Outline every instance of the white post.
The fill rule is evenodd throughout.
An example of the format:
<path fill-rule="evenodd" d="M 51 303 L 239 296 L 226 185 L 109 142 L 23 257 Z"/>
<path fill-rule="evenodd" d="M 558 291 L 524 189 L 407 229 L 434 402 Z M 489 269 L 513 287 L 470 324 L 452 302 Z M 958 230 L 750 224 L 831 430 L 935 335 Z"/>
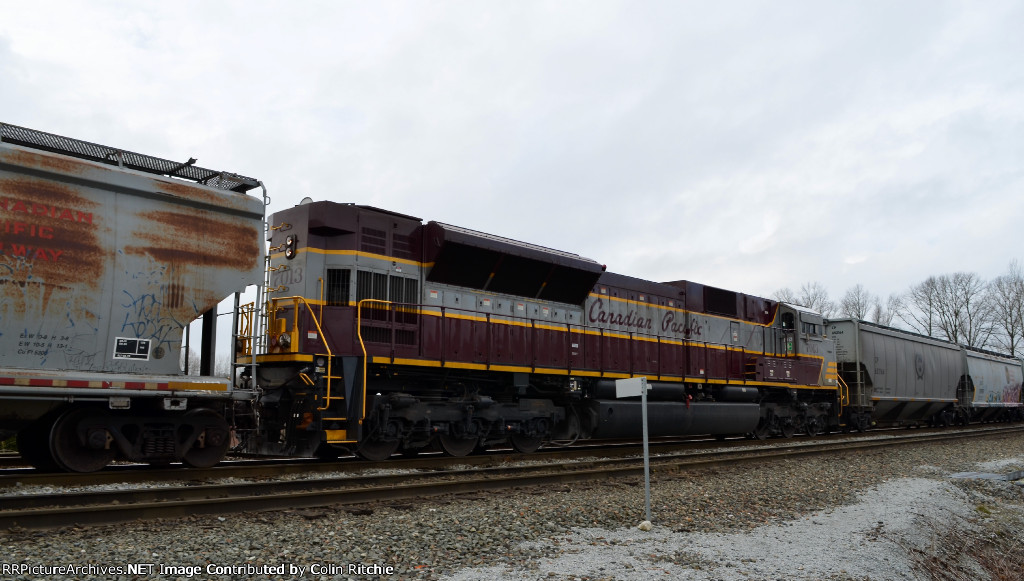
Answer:
<path fill-rule="evenodd" d="M 646 377 L 642 377 L 641 386 L 642 420 L 644 465 L 645 495 L 646 521 L 652 521 L 651 510 L 650 479 L 650 472 L 648 432 L 647 395 L 647 384 Z"/>
<path fill-rule="evenodd" d="M 648 384 L 646 376 L 616 380 L 616 398 L 641 396 L 642 414 L 643 450 L 644 458 L 645 494 L 646 524 L 651 522 L 650 477 L 649 444 L 648 429 L 647 398 Z M 650 530 L 649 527 L 643 530 Z"/>

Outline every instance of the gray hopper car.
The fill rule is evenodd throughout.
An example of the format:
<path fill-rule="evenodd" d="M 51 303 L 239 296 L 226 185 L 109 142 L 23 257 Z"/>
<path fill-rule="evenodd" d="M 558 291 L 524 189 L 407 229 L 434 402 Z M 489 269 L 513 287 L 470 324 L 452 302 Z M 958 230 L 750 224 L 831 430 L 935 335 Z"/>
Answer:
<path fill-rule="evenodd" d="M 843 412 L 846 425 L 862 430 L 872 425 L 942 425 L 1003 419 L 1020 419 L 1022 408 L 1021 397 L 1022 361 L 1001 355 L 971 349 L 952 343 L 862 321 L 845 319 L 829 321 L 829 334 L 835 341 L 839 373 L 848 388 Z"/>
<path fill-rule="evenodd" d="M 178 365 L 184 327 L 231 295 L 263 279 L 263 199 L 244 193 L 262 185 L 255 179 L 202 169 L 190 162 L 174 162 L 0 123 L 0 434 L 17 433 L 21 454 L 38 466 L 77 471 L 97 470 L 116 456 L 159 463 L 181 460 L 197 465 L 212 464 L 222 457 L 230 435 L 223 413 L 233 399 L 250 399 L 251 394 L 234 392 L 229 378 L 183 376 Z"/>

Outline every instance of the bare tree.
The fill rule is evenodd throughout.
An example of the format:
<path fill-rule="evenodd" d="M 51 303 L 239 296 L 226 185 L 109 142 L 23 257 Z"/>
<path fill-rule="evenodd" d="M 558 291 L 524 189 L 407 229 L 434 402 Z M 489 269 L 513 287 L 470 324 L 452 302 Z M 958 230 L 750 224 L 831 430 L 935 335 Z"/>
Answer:
<path fill-rule="evenodd" d="M 892 326 L 894 320 L 902 305 L 900 295 L 894 293 L 889 295 L 884 307 L 881 303 L 881 301 L 876 298 L 875 304 L 872 310 L 871 320 L 881 325 L 888 326 Z"/>
<path fill-rule="evenodd" d="M 878 298 L 865 289 L 862 284 L 858 284 L 846 291 L 840 303 L 840 312 L 841 316 L 864 320 L 871 315 L 876 314 L 876 310 L 880 310 L 881 308 Z"/>
<path fill-rule="evenodd" d="M 775 300 L 780 302 L 793 303 L 797 303 L 797 297 L 795 293 L 790 288 L 786 287 L 777 290 L 773 293 L 771 298 Z"/>
<path fill-rule="evenodd" d="M 993 334 L 992 307 L 986 296 L 987 283 L 974 273 L 960 272 L 939 277 L 939 294 L 940 300 L 937 304 L 938 325 L 950 341 L 980 348 L 987 346 Z"/>
<path fill-rule="evenodd" d="M 1015 260 L 1010 263 L 1007 273 L 998 277 L 990 282 L 987 291 L 988 298 L 992 312 L 992 320 L 995 332 L 993 338 L 994 345 L 1013 356 L 1019 356 L 1024 342 L 1024 275 L 1019 264 Z"/>
<path fill-rule="evenodd" d="M 936 311 L 936 304 L 938 300 L 938 283 L 936 277 L 932 276 L 920 283 L 912 286 L 900 299 L 900 307 L 897 312 L 897 316 L 914 331 L 930 337 L 935 337 L 938 330 Z"/>
<path fill-rule="evenodd" d="M 836 304 L 830 300 L 826 288 L 820 282 L 807 282 L 801 286 L 799 294 L 795 293 L 787 287 L 773 293 L 772 298 L 779 301 L 799 305 L 820 313 L 825 318 L 833 316 L 836 311 Z"/>
<path fill-rule="evenodd" d="M 188 348 L 187 351 L 183 343 L 179 356 L 179 370 L 188 375 L 198 375 L 200 370 L 200 357 L 194 348 Z"/>

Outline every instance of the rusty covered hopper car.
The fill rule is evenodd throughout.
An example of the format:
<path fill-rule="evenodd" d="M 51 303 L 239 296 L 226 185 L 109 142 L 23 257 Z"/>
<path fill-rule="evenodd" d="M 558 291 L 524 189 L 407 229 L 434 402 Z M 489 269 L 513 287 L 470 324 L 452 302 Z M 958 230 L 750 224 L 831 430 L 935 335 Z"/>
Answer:
<path fill-rule="evenodd" d="M 264 198 L 245 193 L 262 185 L 254 179 L 175 162 L 0 123 L 0 433 L 17 433 L 21 454 L 38 466 L 78 471 L 96 470 L 117 455 L 140 461 L 163 462 L 179 460 L 198 465 L 214 463 L 222 457 L 229 434 L 224 412 L 230 400 L 250 396 L 234 392 L 228 378 L 182 376 L 179 360 L 184 327 L 230 295 L 262 280 Z"/>

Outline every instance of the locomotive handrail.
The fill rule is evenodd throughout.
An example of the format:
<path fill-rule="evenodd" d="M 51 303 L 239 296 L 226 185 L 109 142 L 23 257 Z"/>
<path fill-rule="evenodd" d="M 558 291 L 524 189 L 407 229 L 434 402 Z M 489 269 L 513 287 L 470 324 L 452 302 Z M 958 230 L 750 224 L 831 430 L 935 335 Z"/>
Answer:
<path fill-rule="evenodd" d="M 844 407 L 849 405 L 850 401 L 849 396 L 849 388 L 845 381 L 841 376 L 837 376 L 838 383 L 840 388 L 838 391 L 840 400 L 839 401 L 840 408 Z"/>
<path fill-rule="evenodd" d="M 319 412 L 328 409 L 332 398 L 331 393 L 332 364 L 333 352 L 318 320 L 316 314 L 305 298 L 301 296 L 293 296 L 289 297 L 277 297 L 270 300 L 272 308 L 268 311 L 272 313 L 276 320 L 277 306 L 277 302 L 291 300 L 296 307 L 300 301 L 307 309 L 327 352 L 326 385 L 326 390 L 324 398 L 325 406 L 316 408 Z M 294 314 L 293 327 L 297 329 L 299 323 L 298 308 L 296 308 Z"/>
<path fill-rule="evenodd" d="M 388 306 L 395 304 L 391 301 L 376 299 L 362 299 L 357 301 L 356 316 L 356 333 L 363 355 L 362 359 L 363 366 L 362 381 L 363 387 L 362 410 L 359 421 L 361 425 L 366 415 L 367 370 L 367 366 L 368 352 L 362 334 L 362 315 L 363 305 L 367 303 L 375 303 Z M 443 316 L 443 307 L 442 309 L 442 318 Z"/>

